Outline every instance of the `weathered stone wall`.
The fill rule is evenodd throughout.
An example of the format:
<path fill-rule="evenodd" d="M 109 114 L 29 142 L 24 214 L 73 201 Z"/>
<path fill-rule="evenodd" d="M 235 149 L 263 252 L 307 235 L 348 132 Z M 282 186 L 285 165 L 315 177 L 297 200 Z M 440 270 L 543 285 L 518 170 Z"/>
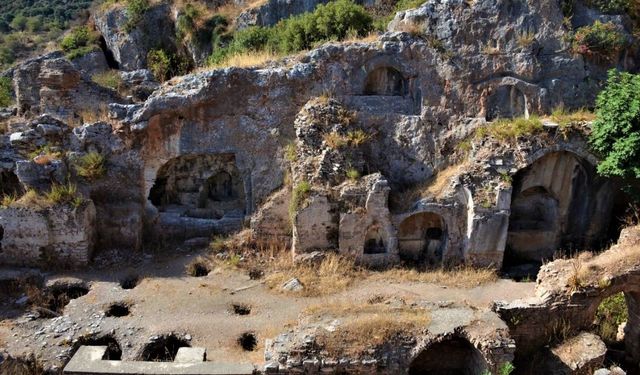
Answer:
<path fill-rule="evenodd" d="M 0 226 L 2 233 L 0 256 L 0 263 L 25 266 L 25 265 L 36 266 L 69 265 L 76 266 L 88 264 L 91 258 L 95 238 L 94 225 L 96 212 L 92 202 L 86 201 L 77 207 L 67 206 L 55 206 L 43 209 L 13 208 L 6 208 L 0 209 Z"/>

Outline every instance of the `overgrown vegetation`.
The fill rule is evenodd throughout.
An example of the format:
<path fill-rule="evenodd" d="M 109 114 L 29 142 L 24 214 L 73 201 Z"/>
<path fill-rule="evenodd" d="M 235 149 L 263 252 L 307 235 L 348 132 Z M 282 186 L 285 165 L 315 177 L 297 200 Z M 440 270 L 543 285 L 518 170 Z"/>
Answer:
<path fill-rule="evenodd" d="M 628 43 L 625 37 L 615 24 L 611 22 L 603 23 L 597 20 L 591 25 L 582 27 L 577 30 L 573 36 L 572 49 L 574 53 L 578 53 L 587 56 L 593 56 L 600 57 L 611 60 L 615 58 L 622 49 L 626 47 Z"/>
<path fill-rule="evenodd" d="M 184 74 L 189 70 L 188 62 L 181 57 L 171 52 L 164 49 L 152 49 L 147 55 L 147 66 L 157 80 L 163 82 L 175 76 Z"/>
<path fill-rule="evenodd" d="M 13 103 L 13 85 L 11 79 L 7 77 L 0 77 L 0 108 L 5 107 L 10 107 Z"/>
<path fill-rule="evenodd" d="M 80 158 L 75 164 L 75 169 L 77 174 L 82 177 L 86 179 L 91 181 L 96 180 L 104 176 L 106 172 L 105 161 L 105 157 L 101 154 L 97 152 L 90 152 Z"/>
<path fill-rule="evenodd" d="M 112 89 L 116 91 L 120 89 L 123 83 L 120 73 L 116 70 L 106 70 L 108 71 L 100 72 L 95 74 L 91 77 L 92 81 L 101 86 Z"/>
<path fill-rule="evenodd" d="M 640 178 L 640 75 L 612 70 L 609 75 L 605 89 L 599 93 L 596 103 L 596 119 L 593 124 L 592 132 L 590 136 L 590 143 L 593 149 L 603 157 L 597 168 L 598 173 L 604 176 L 634 179 Z M 633 190 L 630 185 L 626 189 L 637 197 L 638 192 Z"/>
<path fill-rule="evenodd" d="M 85 55 L 91 52 L 99 49 L 98 43 L 99 39 L 98 33 L 90 29 L 86 26 L 81 26 L 73 29 L 62 39 L 60 46 L 66 53 L 66 57 L 71 60 Z"/>
<path fill-rule="evenodd" d="M 223 15 L 219 14 L 211 15 L 209 10 L 201 4 L 197 3 L 187 3 L 178 16 L 176 24 L 176 35 L 178 40 L 190 42 L 201 47 L 211 45 L 214 50 L 221 47 L 224 37 L 228 31 L 229 22 Z"/>
<path fill-rule="evenodd" d="M 289 213 L 292 220 L 299 209 L 303 207 L 304 203 L 308 198 L 310 194 L 311 190 L 311 184 L 306 181 L 302 181 L 294 187 L 289 207 Z"/>
<path fill-rule="evenodd" d="M 89 0 L 13 0 L 9 1 L 0 1 L 0 70 L 7 67 L 19 59 L 28 57 L 34 52 L 41 51 L 51 42 L 59 38 L 63 31 L 75 20 L 88 17 L 88 10 L 93 1 Z"/>
<path fill-rule="evenodd" d="M 317 7 L 314 11 L 289 18 L 281 21 L 275 27 L 252 27 L 236 32 L 227 47 L 216 49 L 210 58 L 210 64 L 219 64 L 236 55 L 266 51 L 276 54 L 287 54 L 311 48 L 321 42 L 332 40 L 342 40 L 351 35 L 365 36 L 373 29 L 373 19 L 362 6 L 356 4 L 349 0 L 337 0 Z"/>
<path fill-rule="evenodd" d="M 618 293 L 603 300 L 596 311 L 595 324 L 598 335 L 608 342 L 615 342 L 619 324 L 629 321 L 628 311 L 626 301 L 623 293 Z"/>
<path fill-rule="evenodd" d="M 528 118 L 521 117 L 513 119 L 499 119 L 483 127 L 478 128 L 475 134 L 477 138 L 492 137 L 500 141 L 508 141 L 515 140 L 520 137 L 535 134 L 543 130 L 542 122 L 539 117 L 533 115 Z"/>
<path fill-rule="evenodd" d="M 127 21 L 125 25 L 125 31 L 130 32 L 139 24 L 142 19 L 145 12 L 149 9 L 150 5 L 149 0 L 126 0 L 126 9 Z"/>

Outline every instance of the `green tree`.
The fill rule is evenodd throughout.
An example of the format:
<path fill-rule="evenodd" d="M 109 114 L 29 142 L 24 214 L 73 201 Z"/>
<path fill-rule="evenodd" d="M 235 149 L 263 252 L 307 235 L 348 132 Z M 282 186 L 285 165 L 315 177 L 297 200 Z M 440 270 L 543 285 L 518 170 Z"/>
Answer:
<path fill-rule="evenodd" d="M 610 70 L 607 83 L 605 88 L 598 96 L 596 104 L 596 117 L 590 137 L 590 142 L 593 149 L 603 157 L 598 166 L 598 173 L 604 176 L 615 176 L 625 178 L 640 178 L 640 76 L 629 73 Z"/>
<path fill-rule="evenodd" d="M 164 81 L 170 77 L 171 68 L 172 64 L 171 58 L 165 50 L 161 49 L 155 49 L 150 51 L 147 55 L 147 66 L 154 76 L 154 77 L 160 81 Z"/>

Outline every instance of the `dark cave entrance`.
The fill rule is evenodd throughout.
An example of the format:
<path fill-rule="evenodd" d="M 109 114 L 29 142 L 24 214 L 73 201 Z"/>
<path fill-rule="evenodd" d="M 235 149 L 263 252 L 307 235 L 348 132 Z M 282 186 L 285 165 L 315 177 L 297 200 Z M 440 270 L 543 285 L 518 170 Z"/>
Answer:
<path fill-rule="evenodd" d="M 119 68 L 119 64 L 118 62 L 115 58 L 113 52 L 109 49 L 103 36 L 101 34 L 99 41 L 99 46 L 101 50 L 102 50 L 109 68 L 112 69 L 118 70 Z"/>
<path fill-rule="evenodd" d="M 419 354 L 411 363 L 409 369 L 409 375 L 433 374 L 444 375 L 479 375 L 483 373 L 487 370 L 487 364 L 479 350 L 474 347 L 469 341 L 463 338 L 453 337 L 430 345 Z"/>
<path fill-rule="evenodd" d="M 387 96 L 405 96 L 409 93 L 408 81 L 403 76 L 401 72 L 394 68 L 390 67 L 380 67 L 370 72 L 367 76 L 364 91 L 364 95 Z"/>

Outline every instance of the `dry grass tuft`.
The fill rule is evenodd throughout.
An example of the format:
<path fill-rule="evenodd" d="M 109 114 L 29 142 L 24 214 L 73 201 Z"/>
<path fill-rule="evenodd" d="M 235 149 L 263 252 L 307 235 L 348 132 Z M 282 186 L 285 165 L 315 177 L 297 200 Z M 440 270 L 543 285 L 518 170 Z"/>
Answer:
<path fill-rule="evenodd" d="M 283 56 L 279 55 L 270 51 L 249 51 L 237 54 L 233 54 L 220 63 L 207 66 L 204 70 L 208 70 L 229 67 L 238 67 L 242 68 L 259 67 L 263 67 L 268 63 L 277 60 Z"/>
<path fill-rule="evenodd" d="M 318 296 L 330 294 L 345 290 L 349 286 L 358 278 L 362 276 L 363 271 L 356 267 L 354 260 L 346 257 L 335 254 L 329 254 L 324 258 L 320 264 L 302 263 L 295 263 L 290 252 L 280 252 L 270 257 L 273 260 L 267 264 L 268 270 L 265 279 L 265 283 L 269 288 L 278 290 L 284 283 L 293 278 L 297 278 L 304 285 L 304 289 L 299 292 L 291 292 L 303 296 Z"/>
<path fill-rule="evenodd" d="M 319 333 L 316 338 L 317 342 L 329 355 L 334 357 L 360 354 L 367 350 L 386 343 L 395 337 L 403 335 L 412 335 L 427 328 L 431 320 L 428 311 L 418 308 L 413 308 L 406 306 L 395 307 L 384 304 L 359 304 L 345 303 L 343 304 L 326 304 L 309 308 L 306 313 L 318 316 L 335 318 L 341 320 L 341 325 L 331 332 L 326 330 Z"/>
<path fill-rule="evenodd" d="M 429 270 L 422 272 L 414 269 L 400 268 L 395 268 L 380 272 L 372 273 L 369 279 L 378 280 L 385 280 L 391 282 L 416 282 L 436 284 L 452 287 L 470 288 L 494 282 L 498 280 L 498 276 L 495 270 L 486 268 L 474 268 L 469 266 L 465 266 L 448 270 L 444 269 Z"/>

